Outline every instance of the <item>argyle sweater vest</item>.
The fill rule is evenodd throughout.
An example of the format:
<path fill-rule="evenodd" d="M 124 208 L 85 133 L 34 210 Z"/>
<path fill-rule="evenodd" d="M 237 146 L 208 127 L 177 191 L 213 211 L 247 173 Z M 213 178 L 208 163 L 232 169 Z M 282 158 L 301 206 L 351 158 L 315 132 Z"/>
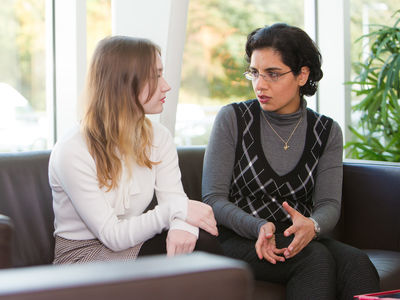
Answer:
<path fill-rule="evenodd" d="M 258 101 L 256 99 L 232 104 L 236 114 L 238 129 L 238 135 L 235 158 L 235 163 L 229 193 L 229 200 L 243 210 L 254 216 L 273 222 L 288 222 L 290 217 L 283 208 L 282 204 L 285 200 L 293 207 L 305 216 L 310 216 L 313 204 L 312 199 L 318 162 L 327 142 L 333 120 L 325 116 L 318 114 L 312 110 L 307 108 L 307 129 L 304 150 L 299 161 L 293 170 L 282 176 L 277 175 L 266 159 L 261 143 L 260 118 L 261 109 Z"/>

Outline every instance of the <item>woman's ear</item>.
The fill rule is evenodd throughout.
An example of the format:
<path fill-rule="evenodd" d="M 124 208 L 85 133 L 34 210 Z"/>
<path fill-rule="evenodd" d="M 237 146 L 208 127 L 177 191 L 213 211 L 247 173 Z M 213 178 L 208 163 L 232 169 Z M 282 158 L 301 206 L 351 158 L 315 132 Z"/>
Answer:
<path fill-rule="evenodd" d="M 304 86 L 307 82 L 310 72 L 310 71 L 309 67 L 305 66 L 302 66 L 300 72 L 298 76 L 297 75 L 298 81 L 299 86 Z"/>

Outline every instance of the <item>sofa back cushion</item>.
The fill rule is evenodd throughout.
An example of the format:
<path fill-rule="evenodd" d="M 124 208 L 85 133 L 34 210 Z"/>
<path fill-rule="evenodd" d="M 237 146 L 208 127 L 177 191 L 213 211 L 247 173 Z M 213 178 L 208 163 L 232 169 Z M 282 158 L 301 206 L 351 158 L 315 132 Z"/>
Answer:
<path fill-rule="evenodd" d="M 4 153 L 0 155 L 0 213 L 10 217 L 14 226 L 14 233 L 12 247 L 12 266 L 27 266 L 51 263 L 53 259 L 54 243 L 53 235 L 54 228 L 53 224 L 54 218 L 52 207 L 52 200 L 51 191 L 48 181 L 48 171 L 49 151 L 42 151 L 38 152 L 12 153 L 13 154 Z"/>
<path fill-rule="evenodd" d="M 54 255 L 54 215 L 52 207 L 52 196 L 48 181 L 48 164 L 50 151 L 41 151 L 10 154 L 4 153 L 0 154 L 0 213 L 10 217 L 14 225 L 14 233 L 12 251 L 12 266 L 25 266 L 47 264 L 52 262 Z M 400 251 L 400 218 L 398 214 L 400 207 L 400 163 L 389 163 L 350 161 L 345 161 L 344 166 L 342 215 L 334 233 L 336 238 L 359 248 L 382 249 Z M 201 189 L 202 169 L 205 150 L 205 146 L 193 146 L 189 147 L 178 147 L 179 164 L 181 169 L 183 186 L 185 191 L 190 199 L 201 200 Z"/>
<path fill-rule="evenodd" d="M 186 146 L 184 147 L 179 147 L 177 148 L 179 160 L 179 166 L 181 171 L 182 179 L 182 183 L 185 191 L 189 199 L 201 201 L 201 188 L 204 155 L 205 153 L 205 146 Z"/>
<path fill-rule="evenodd" d="M 394 163 L 369 161 L 348 160 L 344 162 L 343 179 L 342 217 L 344 224 L 344 241 L 356 247 L 366 249 L 382 249 L 387 250 L 400 251 L 400 163 Z"/>

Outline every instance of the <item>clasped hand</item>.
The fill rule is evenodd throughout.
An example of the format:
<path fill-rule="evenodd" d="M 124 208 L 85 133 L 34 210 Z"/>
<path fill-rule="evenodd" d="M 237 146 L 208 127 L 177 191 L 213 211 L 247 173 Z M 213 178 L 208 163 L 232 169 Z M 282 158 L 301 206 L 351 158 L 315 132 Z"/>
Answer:
<path fill-rule="evenodd" d="M 275 265 L 277 261 L 283 262 L 287 259 L 293 257 L 297 254 L 312 240 L 315 235 L 314 226 L 313 222 L 293 208 L 286 202 L 284 202 L 283 207 L 291 217 L 293 224 L 284 231 L 284 235 L 287 237 L 294 234 L 294 238 L 287 248 L 276 248 L 275 235 L 275 226 L 272 222 L 268 222 L 261 227 L 257 241 L 255 245 L 257 256 L 261 259 L 263 258 Z"/>
<path fill-rule="evenodd" d="M 217 222 L 216 222 L 212 208 L 208 205 L 202 202 L 193 200 L 188 200 L 188 206 L 186 222 L 192 225 L 200 228 L 206 231 L 215 236 L 218 236 Z"/>
<path fill-rule="evenodd" d="M 200 228 L 206 231 L 215 236 L 219 235 L 218 234 L 217 225 L 213 212 L 212 208 L 208 205 L 199 201 L 189 200 L 188 202 L 188 206 L 186 222 L 192 225 Z M 177 229 L 173 229 L 168 232 L 166 243 L 167 247 L 167 256 L 173 256 L 179 254 L 191 253 L 194 249 L 197 241 L 197 237 L 193 234 L 189 232 L 182 230 Z"/>

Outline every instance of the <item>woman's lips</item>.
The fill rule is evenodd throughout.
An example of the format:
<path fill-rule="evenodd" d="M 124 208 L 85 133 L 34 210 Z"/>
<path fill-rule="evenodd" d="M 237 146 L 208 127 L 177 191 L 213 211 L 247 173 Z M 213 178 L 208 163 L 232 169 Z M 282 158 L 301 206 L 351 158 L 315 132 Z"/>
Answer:
<path fill-rule="evenodd" d="M 166 103 L 165 102 L 166 97 L 165 97 L 160 100 L 162 103 Z"/>
<path fill-rule="evenodd" d="M 257 97 L 260 103 L 264 104 L 269 102 L 271 99 L 272 98 L 264 95 L 258 95 Z"/>

